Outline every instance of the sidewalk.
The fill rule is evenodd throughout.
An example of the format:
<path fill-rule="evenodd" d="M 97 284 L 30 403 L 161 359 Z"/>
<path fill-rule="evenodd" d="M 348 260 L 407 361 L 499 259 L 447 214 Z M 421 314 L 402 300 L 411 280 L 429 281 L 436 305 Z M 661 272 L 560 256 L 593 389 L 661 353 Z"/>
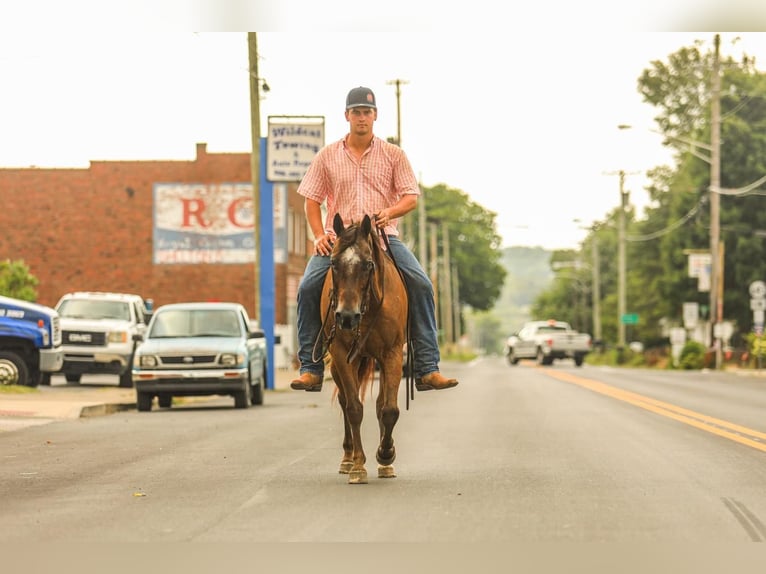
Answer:
<path fill-rule="evenodd" d="M 53 419 L 72 419 L 107 415 L 120 411 L 136 409 L 136 397 L 135 390 L 131 388 L 121 388 L 116 386 L 87 384 L 54 384 L 50 386 L 39 387 L 26 393 L 13 394 L 0 392 L 0 417 L 38 418 Z M 275 369 L 274 391 L 289 390 L 289 382 L 298 375 L 298 371 Z M 210 397 L 194 397 L 195 400 L 204 400 Z"/>

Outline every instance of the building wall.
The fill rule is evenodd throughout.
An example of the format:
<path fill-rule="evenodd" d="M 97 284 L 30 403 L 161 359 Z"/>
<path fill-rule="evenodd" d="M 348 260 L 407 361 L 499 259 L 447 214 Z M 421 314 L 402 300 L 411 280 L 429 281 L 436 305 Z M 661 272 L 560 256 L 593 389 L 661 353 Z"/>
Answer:
<path fill-rule="evenodd" d="M 188 161 L 93 161 L 88 169 L 0 169 L 0 259 L 24 260 L 38 281 L 38 302 L 52 307 L 64 293 L 77 290 L 103 290 L 136 293 L 154 300 L 155 306 L 177 301 L 200 300 L 230 300 L 242 303 L 254 318 L 254 269 L 252 264 L 153 264 L 153 184 L 157 182 L 212 183 L 251 181 L 249 153 L 208 154 L 205 143 L 196 146 L 196 159 Z M 301 235 L 290 226 L 301 225 L 304 241 L 294 244 L 287 263 L 275 265 L 275 312 L 277 324 L 286 324 L 295 293 L 290 287 L 299 281 L 304 269 L 309 246 L 302 209 L 303 202 L 296 192 L 297 184 L 290 184 L 288 190 L 288 211 L 301 217 L 288 217 L 288 236 Z"/>

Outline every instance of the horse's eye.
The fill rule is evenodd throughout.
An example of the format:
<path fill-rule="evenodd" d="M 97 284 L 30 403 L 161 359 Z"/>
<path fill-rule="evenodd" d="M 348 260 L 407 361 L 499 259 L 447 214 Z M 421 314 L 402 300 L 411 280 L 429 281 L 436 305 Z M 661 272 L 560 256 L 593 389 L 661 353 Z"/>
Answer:
<path fill-rule="evenodd" d="M 365 262 L 365 266 L 367 270 L 372 270 L 374 267 L 374 262 L 370 260 L 369 260 Z"/>

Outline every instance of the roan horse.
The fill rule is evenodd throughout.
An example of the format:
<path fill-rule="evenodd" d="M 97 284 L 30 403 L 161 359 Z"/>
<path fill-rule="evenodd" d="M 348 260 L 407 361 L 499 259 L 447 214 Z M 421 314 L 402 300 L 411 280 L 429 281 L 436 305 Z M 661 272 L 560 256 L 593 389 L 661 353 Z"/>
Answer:
<path fill-rule="evenodd" d="M 396 455 L 393 437 L 393 429 L 399 417 L 398 392 L 402 375 L 403 347 L 408 337 L 408 302 L 406 286 L 393 260 L 380 245 L 380 237 L 369 215 L 365 215 L 362 221 L 345 228 L 341 217 L 336 215 L 333 224 L 337 239 L 331 254 L 331 267 L 324 284 L 320 308 L 326 309 L 323 324 L 323 335 L 330 357 L 330 370 L 337 387 L 337 396 L 344 418 L 343 456 L 339 468 L 340 473 L 349 475 L 348 484 L 362 484 L 367 482 L 366 460 L 361 434 L 365 392 L 372 383 L 376 361 L 379 366 L 379 390 L 376 403 L 376 411 L 381 438 L 376 453 L 379 479 L 396 477 L 393 464 Z"/>

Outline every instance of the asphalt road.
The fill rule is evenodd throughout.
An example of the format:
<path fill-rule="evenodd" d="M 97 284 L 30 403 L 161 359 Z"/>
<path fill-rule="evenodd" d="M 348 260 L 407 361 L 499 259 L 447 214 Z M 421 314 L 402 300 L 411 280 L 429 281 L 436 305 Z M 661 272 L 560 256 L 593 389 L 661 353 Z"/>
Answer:
<path fill-rule="evenodd" d="M 444 374 L 460 377 L 461 385 L 451 390 L 417 393 L 407 410 L 401 393 L 401 416 L 395 430 L 397 478 L 377 479 L 374 455 L 377 437 L 373 398 L 368 396 L 364 429 L 370 479 L 367 485 L 349 485 L 339 472 L 343 423 L 329 383 L 320 394 L 281 390 L 267 392 L 264 406 L 237 411 L 226 397 L 147 413 L 128 411 L 95 418 L 59 421 L 0 434 L 0 518 L 4 541 L 141 542 L 487 542 L 494 543 L 581 542 L 721 543 L 766 542 L 766 380 L 725 373 L 694 373 L 582 367 L 562 361 L 544 369 L 527 363 L 510 368 L 501 358 L 484 358 L 472 364 L 443 364 Z"/>

